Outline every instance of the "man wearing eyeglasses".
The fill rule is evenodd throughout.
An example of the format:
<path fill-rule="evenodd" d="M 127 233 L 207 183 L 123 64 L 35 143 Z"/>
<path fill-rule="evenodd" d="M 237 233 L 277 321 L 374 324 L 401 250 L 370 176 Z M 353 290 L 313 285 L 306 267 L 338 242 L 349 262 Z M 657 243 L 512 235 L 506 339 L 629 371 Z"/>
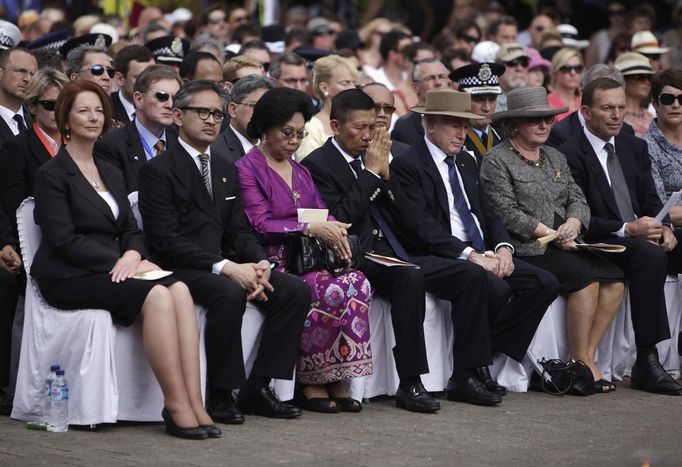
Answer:
<path fill-rule="evenodd" d="M 268 386 L 272 378 L 292 379 L 302 327 L 310 305 L 310 292 L 305 282 L 293 276 L 273 271 L 263 250 L 245 216 L 236 166 L 212 151 L 210 145 L 218 135 L 220 124 L 225 117 L 227 95 L 219 85 L 207 80 L 190 82 L 177 93 L 172 116 L 179 129 L 178 144 L 142 166 L 139 178 L 139 205 L 148 246 L 156 263 L 170 270 L 189 287 L 193 300 L 207 310 L 205 334 L 208 394 L 206 408 L 216 422 L 232 424 L 243 423 L 244 418 L 232 395 L 233 389 L 240 389 L 240 403 L 254 413 L 275 418 L 292 418 L 302 415 L 299 408 L 280 401 Z M 242 317 L 248 299 L 265 315 L 260 347 L 250 375 L 246 383 L 241 338 Z"/>
<path fill-rule="evenodd" d="M 205 11 L 201 18 L 201 24 L 202 24 L 200 32 L 205 32 L 210 37 L 218 41 L 222 46 L 226 45 L 229 34 L 229 30 L 227 20 L 227 16 L 224 10 L 219 6 L 213 6 Z"/>
<path fill-rule="evenodd" d="M 115 70 L 112 66 L 112 58 L 107 54 L 106 50 L 97 46 L 87 45 L 82 45 L 69 52 L 66 73 L 71 80 L 82 79 L 91 81 L 97 84 L 108 94 L 111 92 L 112 80 L 115 74 Z"/>
<path fill-rule="evenodd" d="M 523 87 L 528 84 L 528 68 L 530 61 L 522 46 L 517 43 L 507 43 L 502 45 L 496 56 L 496 62 L 505 65 L 506 69 L 500 78 L 500 85 L 502 92 L 497 99 L 497 112 L 507 111 L 507 94 L 513 89 Z"/>
<path fill-rule="evenodd" d="M 445 66 L 440 60 L 427 58 L 416 63 L 412 72 L 412 83 L 418 98 L 418 106 L 424 106 L 427 91 L 434 90 L 447 88 L 450 84 L 449 72 Z M 421 115 L 411 112 L 410 113 L 398 119 L 391 134 L 393 140 L 402 142 L 408 145 L 413 145 L 423 137 L 424 133 Z"/>
<path fill-rule="evenodd" d="M 112 130 L 96 143 L 94 151 L 95 156 L 115 165 L 122 171 L 128 192 L 138 191 L 137 177 L 140 169 L 145 162 L 155 157 L 176 143 L 177 139 L 172 117 L 173 99 L 180 87 L 181 82 L 173 70 L 163 65 L 152 65 L 140 74 L 135 83 L 133 90 L 133 99 L 135 110 L 135 118 L 123 128 Z"/>
<path fill-rule="evenodd" d="M 12 396 L 4 388 L 8 385 L 10 371 L 6 363 L 10 361 L 11 332 L 15 309 L 18 297 L 19 288 L 16 274 L 21 271 L 21 261 L 11 223 L 4 209 L 0 209 L 0 325 L 2 329 L 0 333 L 0 415 L 9 415 L 12 409 Z M 23 105 L 29 81 L 38 69 L 36 59 L 30 51 L 22 48 L 13 48 L 0 51 L 0 149 L 8 139 L 26 130 L 32 123 L 28 111 L 24 111 Z"/>
<path fill-rule="evenodd" d="M 211 145 L 212 152 L 234 163 L 259 142 L 247 136 L 247 126 L 253 113 L 253 109 L 260 98 L 270 89 L 274 88 L 274 83 L 270 79 L 260 76 L 251 75 L 238 80 L 233 88 L 230 101 L 228 107 L 229 123 L 226 128 Z"/>
<path fill-rule="evenodd" d="M 374 82 L 366 84 L 360 88 L 363 91 L 375 102 L 377 115 L 376 122 L 376 127 L 384 127 L 387 131 L 390 127 L 392 117 L 395 111 L 395 103 L 393 93 L 392 94 L 384 84 Z M 389 164 L 393 158 L 410 147 L 408 145 L 399 141 L 393 140 L 391 145 L 389 157 Z"/>

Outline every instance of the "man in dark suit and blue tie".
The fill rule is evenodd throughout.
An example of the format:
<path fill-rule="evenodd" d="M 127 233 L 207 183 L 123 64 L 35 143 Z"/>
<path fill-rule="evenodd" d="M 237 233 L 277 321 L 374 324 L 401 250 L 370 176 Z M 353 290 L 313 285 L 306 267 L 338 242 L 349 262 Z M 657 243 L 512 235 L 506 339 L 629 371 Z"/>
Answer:
<path fill-rule="evenodd" d="M 664 293 L 666 274 L 682 272 L 682 248 L 678 244 L 678 235 L 670 227 L 669 217 L 665 216 L 662 223 L 654 219 L 662 207 L 651 173 L 651 164 L 646 142 L 622 132 L 626 101 L 623 85 L 610 78 L 598 78 L 584 88 L 580 111 L 585 121 L 584 128 L 558 149 L 565 154 L 576 183 L 582 188 L 591 211 L 591 217 L 585 240 L 624 245 L 627 249 L 621 254 L 608 254 L 608 258 L 622 269 L 627 279 L 630 299 L 630 306 L 637 350 L 637 358 L 631 374 L 631 386 L 636 389 L 671 395 L 682 395 L 682 385 L 670 376 L 659 362 L 656 343 L 671 338 Z"/>
<path fill-rule="evenodd" d="M 179 78 L 171 69 L 163 65 L 152 65 L 140 74 L 135 84 L 133 96 L 135 108 L 135 118 L 123 128 L 113 130 L 106 134 L 95 146 L 95 156 L 112 164 L 122 171 L 125 179 L 127 191 L 130 193 L 138 190 L 138 174 L 142 165 L 176 143 L 177 139 L 173 121 L 173 100 L 181 85 Z"/>
<path fill-rule="evenodd" d="M 179 130 L 178 144 L 143 165 L 139 175 L 139 205 L 149 250 L 159 265 L 174 272 L 176 276 L 187 284 L 195 301 L 207 310 L 206 339 L 208 399 L 206 408 L 216 422 L 236 424 L 245 421 L 241 411 L 276 418 L 292 418 L 302 415 L 299 408 L 279 401 L 269 386 L 271 378 L 292 379 L 303 325 L 310 306 L 310 292 L 305 282 L 288 274 L 273 272 L 264 252 L 245 216 L 236 166 L 213 153 L 209 147 L 216 137 L 225 114 L 227 96 L 219 84 L 206 80 L 198 80 L 185 85 L 175 97 L 173 115 Z M 260 347 L 250 375 L 246 383 L 241 340 L 241 323 L 247 300 L 251 300 L 265 316 Z M 238 409 L 231 391 L 240 388 Z"/>
<path fill-rule="evenodd" d="M 514 258 L 511 240 L 503 223 L 488 206 L 484 192 L 479 185 L 478 168 L 474 158 L 463 150 L 469 128 L 469 121 L 481 117 L 471 113 L 470 94 L 449 90 L 427 92 L 426 106 L 412 109 L 424 116 L 425 138 L 392 161 L 391 172 L 399 180 L 408 198 L 415 205 L 418 216 L 414 221 L 423 240 L 417 247 L 420 255 L 433 255 L 454 260 L 465 260 L 481 267 L 487 272 L 488 316 L 492 349 L 503 353 L 520 362 L 525 355 L 526 351 L 545 312 L 557 295 L 558 283 L 552 274 Z M 490 390 L 504 393 L 504 388 L 496 384 L 486 366 L 475 370 L 476 377 Z"/>
<path fill-rule="evenodd" d="M 441 406 L 425 391 L 419 376 L 428 372 L 423 331 L 426 291 L 451 303 L 454 333 L 452 386 L 448 389 L 448 398 L 480 405 L 496 405 L 502 401 L 501 396 L 488 390 L 476 376 L 477 371 L 492 363 L 488 325 L 488 314 L 480 311 L 489 308 L 486 271 L 472 262 L 419 253 L 419 246 L 426 243 L 417 224 L 418 217 L 388 165 L 390 143 L 385 128 L 376 128 L 376 103 L 361 90 L 353 89 L 340 92 L 332 101 L 331 126 L 335 136 L 305 158 L 302 162 L 310 171 L 323 199 L 336 219 L 351 224 L 350 233 L 358 236 L 365 251 L 398 258 L 417 264 L 420 268 L 388 267 L 365 260 L 361 267 L 377 292 L 391 301 L 391 314 L 396 344 L 394 352 L 400 384 L 396 394 L 397 404 L 409 410 L 420 412 L 435 412 Z"/>

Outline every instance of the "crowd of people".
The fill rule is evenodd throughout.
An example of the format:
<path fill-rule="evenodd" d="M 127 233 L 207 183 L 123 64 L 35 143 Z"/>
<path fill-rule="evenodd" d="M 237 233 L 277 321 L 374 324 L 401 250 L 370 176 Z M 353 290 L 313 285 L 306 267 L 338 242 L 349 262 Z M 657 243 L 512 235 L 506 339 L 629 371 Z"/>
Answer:
<path fill-rule="evenodd" d="M 587 365 L 594 381 L 584 394 L 615 392 L 595 361 L 597 349 L 622 303 L 626 283 L 637 353 L 630 380 L 633 389 L 682 396 L 682 386 L 660 364 L 655 344 L 672 337 L 664 293 L 665 276 L 682 272 L 682 201 L 660 221 L 654 219 L 673 193 L 682 189 L 682 65 L 678 29 L 666 34 L 670 47 L 658 41 L 654 8 L 618 0 L 602 1 L 609 25 L 585 41 L 556 2 L 543 1 L 522 25 L 497 2 L 455 1 L 448 25 L 419 41 L 406 24 L 381 17 L 368 18 L 357 31 L 350 22 L 310 15 L 311 10 L 296 5 L 281 13 L 282 22 L 261 26 L 249 7 L 210 6 L 197 17 L 184 7 L 165 13 L 155 6 L 137 10 L 127 20 L 95 11 L 73 18 L 58 6 L 16 13 L 16 22 L 0 21 L 0 413 L 10 415 L 12 405 L 11 368 L 11 329 L 29 275 L 48 304 L 59 309 L 108 309 L 115 324 L 126 327 L 142 319 L 145 352 L 164 395 L 163 417 L 168 434 L 193 439 L 222 436 L 216 423 L 241 424 L 249 413 L 274 418 L 299 418 L 302 409 L 326 413 L 361 411 L 363 403 L 350 397 L 348 380 L 373 374 L 369 311 L 373 296 L 388 300 L 395 339 L 393 351 L 399 380 L 395 405 L 413 412 L 434 413 L 441 402 L 424 388 L 420 376 L 429 372 L 423 327 L 426 292 L 450 303 L 454 340 L 447 399 L 485 406 L 498 406 L 508 391 L 489 372 L 495 353 L 521 362 L 549 305 L 560 295 L 566 298 L 566 330 L 570 357 Z M 300 236 L 323 242 L 346 265 L 360 252 L 392 257 L 419 267 L 389 267 L 366 258 L 339 272 L 322 269 L 294 275 L 292 247 Z M 30 195 L 35 199 L 35 219 L 44 236 L 29 270 L 24 272 L 17 229 L 16 209 Z M 265 316 L 260 346 L 250 374 L 245 374 L 240 325 L 248 301 Z M 205 308 L 206 394 L 200 392 L 198 325 L 192 304 Z M 279 401 L 270 381 L 295 377 L 297 385 L 293 401 Z M 300 209 L 328 209 L 327 220 L 301 222 Z M 625 246 L 623 253 L 606 253 L 583 248 L 586 242 Z M 170 270 L 172 274 L 153 281 L 137 281 L 135 274 Z M 127 198 L 137 191 L 142 225 L 138 225 Z"/>

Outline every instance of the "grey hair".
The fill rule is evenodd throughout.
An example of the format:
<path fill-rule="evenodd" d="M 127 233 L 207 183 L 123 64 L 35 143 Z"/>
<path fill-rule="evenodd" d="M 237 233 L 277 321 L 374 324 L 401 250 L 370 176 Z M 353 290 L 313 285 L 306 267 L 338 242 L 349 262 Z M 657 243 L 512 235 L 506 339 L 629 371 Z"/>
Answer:
<path fill-rule="evenodd" d="M 85 60 L 85 57 L 88 52 L 108 54 L 106 49 L 92 45 L 80 45 L 68 53 L 68 59 L 66 69 L 66 75 L 70 77 L 70 74 L 77 73 L 81 70 Z"/>
<path fill-rule="evenodd" d="M 612 66 L 601 64 L 596 64 L 587 69 L 582 78 L 581 87 L 584 88 L 591 82 L 599 78 L 610 78 L 619 83 L 625 89 L 625 81 L 620 71 Z"/>
<path fill-rule="evenodd" d="M 240 79 L 235 83 L 230 97 L 232 102 L 241 102 L 247 95 L 256 90 L 261 89 L 269 90 L 275 87 L 274 82 L 268 78 L 256 75 L 249 75 Z"/>
<path fill-rule="evenodd" d="M 306 62 L 304 58 L 293 52 L 289 52 L 282 55 L 272 61 L 269 67 L 268 72 L 272 78 L 279 79 L 281 75 L 281 68 L 282 64 L 290 65 L 295 66 L 305 66 Z"/>
<path fill-rule="evenodd" d="M 198 51 L 203 47 L 207 46 L 213 48 L 217 53 L 217 57 L 223 58 L 224 54 L 223 49 L 218 41 L 213 38 L 208 36 L 198 37 L 191 42 L 189 50 L 189 53 L 193 52 Z"/>
<path fill-rule="evenodd" d="M 422 78 L 418 78 L 419 73 L 421 69 L 421 65 L 426 64 L 434 63 L 438 62 L 442 64 L 442 61 L 438 59 L 434 58 L 426 58 L 415 63 L 412 71 L 412 75 L 411 77 L 413 82 L 417 82 Z"/>
<path fill-rule="evenodd" d="M 220 97 L 223 103 L 223 112 L 226 112 L 227 103 L 229 98 L 225 90 L 218 84 L 210 80 L 194 80 L 182 87 L 175 96 L 173 104 L 174 108 L 183 109 L 191 105 L 193 94 L 204 91 L 213 91 Z"/>

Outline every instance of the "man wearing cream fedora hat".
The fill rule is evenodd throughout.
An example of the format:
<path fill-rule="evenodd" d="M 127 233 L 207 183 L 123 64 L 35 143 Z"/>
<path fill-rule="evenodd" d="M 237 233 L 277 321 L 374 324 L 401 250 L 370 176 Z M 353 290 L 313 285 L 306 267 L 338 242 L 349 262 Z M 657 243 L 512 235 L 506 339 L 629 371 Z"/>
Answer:
<path fill-rule="evenodd" d="M 423 115 L 425 137 L 392 161 L 391 170 L 401 183 L 406 195 L 414 205 L 419 216 L 416 223 L 424 241 L 416 255 L 428 254 L 475 263 L 486 271 L 488 301 L 486 310 L 489 322 L 491 351 L 487 364 L 470 370 L 469 374 L 462 375 L 462 369 L 456 368 L 448 387 L 448 399 L 453 400 L 465 400 L 472 392 L 481 397 L 487 393 L 502 395 L 507 391 L 492 378 L 487 366 L 492 362 L 492 352 L 499 351 L 518 361 L 522 360 L 546 309 L 557 296 L 558 283 L 550 273 L 512 257 L 514 250 L 505 226 L 489 207 L 484 193 L 479 184 L 476 160 L 462 151 L 471 120 L 484 118 L 471 112 L 471 97 L 468 93 L 449 90 L 428 91 L 425 105 L 411 110 Z"/>

